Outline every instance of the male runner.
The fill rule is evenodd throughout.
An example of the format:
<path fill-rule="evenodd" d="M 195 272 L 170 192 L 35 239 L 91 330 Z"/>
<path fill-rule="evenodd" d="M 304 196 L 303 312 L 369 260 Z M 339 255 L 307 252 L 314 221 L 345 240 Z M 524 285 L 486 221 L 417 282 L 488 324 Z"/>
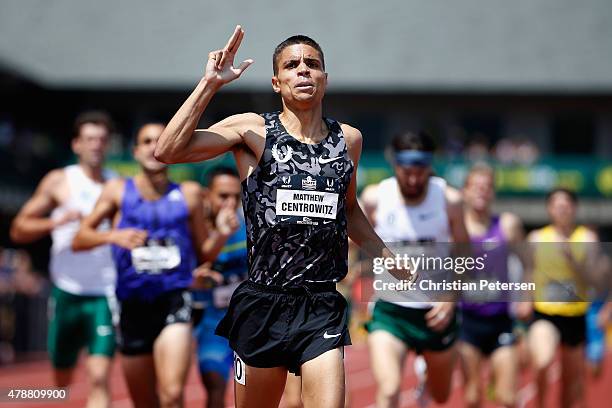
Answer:
<path fill-rule="evenodd" d="M 427 366 L 427 390 L 436 402 L 443 403 L 449 398 L 452 374 L 457 355 L 454 343 L 457 336 L 457 324 L 454 302 L 441 302 L 433 303 L 411 298 L 409 294 L 401 302 L 390 298 L 388 292 L 378 293 L 371 320 L 366 326 L 369 333 L 368 341 L 372 366 L 378 387 L 376 399 L 378 407 L 399 407 L 399 397 L 402 380 L 403 365 L 409 349 L 423 355 Z M 463 220 L 463 207 L 459 191 L 447 185 L 443 179 L 432 175 L 431 165 L 434 148 L 433 140 L 423 132 L 416 134 L 407 132 L 397 135 L 392 141 L 389 149 L 392 159 L 395 176 L 379 182 L 377 189 L 377 202 L 374 214 L 376 232 L 387 242 L 434 243 L 467 243 L 469 239 Z"/>
<path fill-rule="evenodd" d="M 90 354 L 85 362 L 90 389 L 87 407 L 107 407 L 110 403 L 108 379 L 115 343 L 111 314 L 106 297 L 113 294 L 115 274 L 109 246 L 105 246 L 83 253 L 74 253 L 70 246 L 78 227 L 80 218 L 90 213 L 102 190 L 103 183 L 115 174 L 103 168 L 106 149 L 113 126 L 110 117 L 102 112 L 91 111 L 80 114 L 75 120 L 73 137 L 71 146 L 78 159 L 77 164 L 50 171 L 42 180 L 32 198 L 25 203 L 13 222 L 11 229 L 11 239 L 17 243 L 29 243 L 50 234 L 53 240 L 49 269 L 53 286 L 49 303 L 50 320 L 48 332 L 48 348 L 56 386 L 65 387 L 71 383 L 79 352 L 85 346 Z"/>
<path fill-rule="evenodd" d="M 481 383 L 483 358 L 490 358 L 496 403 L 506 407 L 514 407 L 516 400 L 518 373 L 518 356 L 514 346 L 513 321 L 509 313 L 510 299 L 499 298 L 498 301 L 487 301 L 475 302 L 463 301 L 460 305 L 462 313 L 462 319 L 459 350 L 462 358 L 463 371 L 465 379 L 464 398 L 467 407 L 481 407 L 482 390 Z M 493 169 L 486 165 L 476 165 L 467 174 L 463 190 L 465 206 L 465 224 L 470 235 L 475 256 L 487 256 L 483 279 L 509 282 L 508 269 L 508 256 L 512 245 L 520 243 L 524 238 L 523 226 L 519 218 L 511 213 L 492 214 L 491 207 L 495 194 Z M 480 276 L 473 276 L 477 282 Z"/>
<path fill-rule="evenodd" d="M 561 347 L 561 395 L 560 400 L 563 407 L 584 406 L 584 385 L 585 367 L 584 344 L 586 332 L 585 317 L 589 304 L 587 300 L 587 260 L 595 258 L 588 253 L 595 245 L 578 244 L 599 241 L 596 233 L 581 225 L 576 225 L 577 196 L 567 189 L 558 188 L 550 192 L 546 199 L 548 213 L 552 223 L 540 229 L 532 231 L 528 236 L 528 241 L 533 242 L 534 262 L 533 278 L 536 285 L 534 304 L 534 320 L 528 331 L 528 342 L 533 366 L 536 371 L 537 387 L 537 406 L 545 408 L 548 385 L 548 372 L 560 344 Z"/>
<path fill-rule="evenodd" d="M 347 273 L 347 236 L 377 256 L 391 255 L 374 232 L 356 202 L 356 170 L 360 156 L 362 137 L 359 130 L 322 116 L 322 101 L 327 83 L 323 53 L 316 41 L 304 36 L 294 36 L 282 42 L 274 51 L 272 87 L 282 98 L 283 111 L 260 115 L 253 113 L 234 115 L 206 129 L 196 130 L 199 119 L 214 95 L 223 85 L 238 78 L 253 61 L 247 59 L 236 69 L 232 62 L 245 33 L 238 25 L 225 48 L 210 53 L 204 76 L 168 125 L 157 146 L 156 157 L 169 163 L 205 160 L 227 151 L 233 152 L 243 184 L 243 198 L 249 253 L 249 279 L 234 292 L 227 314 L 218 327 L 217 333 L 228 338 L 235 353 L 235 392 L 237 407 L 263 407 L 278 406 L 288 371 L 301 374 L 303 403 L 307 407 L 342 407 L 344 392 L 343 346 L 351 343 L 347 328 L 346 300 L 335 290 L 335 284 Z M 395 275 L 406 275 L 407 271 L 394 270 Z"/>
<path fill-rule="evenodd" d="M 131 397 L 136 407 L 182 407 L 183 393 L 191 355 L 191 297 L 188 289 L 192 281 L 192 275 L 205 238 L 204 215 L 199 184 L 194 182 L 174 183 L 169 180 L 166 165 L 157 161 L 153 155 L 156 142 L 164 128 L 162 124 L 149 123 L 139 129 L 133 153 L 140 166 L 140 171 L 134 178 L 113 180 L 106 184 L 92 213 L 84 219 L 72 245 L 75 250 L 84 250 L 112 243 L 113 258 L 117 269 L 117 283 L 116 292 L 121 308 L 118 336 L 118 342 L 122 356 L 123 370 Z M 104 232 L 95 229 L 106 219 L 113 219 L 113 230 Z"/>
<path fill-rule="evenodd" d="M 241 194 L 240 180 L 236 171 L 228 167 L 216 167 L 208 175 L 208 181 L 205 196 L 210 206 L 207 222 L 209 235 L 205 243 L 206 260 L 212 261 L 210 273 L 215 284 L 213 288 L 193 291 L 194 303 L 199 303 L 203 310 L 203 316 L 194 329 L 195 336 L 198 344 L 197 350 L 200 374 L 207 393 L 207 407 L 212 408 L 225 407 L 224 401 L 226 386 L 233 363 L 233 354 L 226 339 L 214 334 L 215 328 L 226 312 L 232 294 L 238 284 L 246 279 L 248 269 L 247 262 L 246 229 L 243 217 L 238 212 Z"/>

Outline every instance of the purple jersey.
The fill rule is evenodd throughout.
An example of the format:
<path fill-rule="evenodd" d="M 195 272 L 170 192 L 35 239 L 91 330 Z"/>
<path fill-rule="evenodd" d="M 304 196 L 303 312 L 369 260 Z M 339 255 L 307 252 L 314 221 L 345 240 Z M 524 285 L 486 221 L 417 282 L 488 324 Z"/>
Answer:
<path fill-rule="evenodd" d="M 480 278 L 492 281 L 508 282 L 508 246 L 502 230 L 499 216 L 496 215 L 491 218 L 491 222 L 488 230 L 484 235 L 471 237 L 472 249 L 475 257 L 486 256 L 485 269 L 481 271 L 473 270 L 473 278 L 477 283 Z M 464 311 L 483 316 L 490 316 L 508 313 L 508 300 L 504 301 L 495 301 L 489 300 L 477 302 L 472 302 L 462 301 L 460 306 Z M 508 294 L 503 294 L 502 298 L 508 298 Z"/>
<path fill-rule="evenodd" d="M 117 283 L 116 292 L 119 300 L 134 298 L 145 300 L 151 300 L 168 291 L 187 288 L 191 283 L 193 270 L 196 266 L 196 257 L 189 225 L 189 211 L 179 185 L 170 183 L 166 192 L 160 199 L 153 201 L 142 199 L 132 178 L 126 180 L 121 207 L 121 218 L 117 226 L 118 229 L 131 228 L 146 230 L 148 234 L 146 245 L 131 250 L 113 245 L 112 251 L 117 270 Z"/>

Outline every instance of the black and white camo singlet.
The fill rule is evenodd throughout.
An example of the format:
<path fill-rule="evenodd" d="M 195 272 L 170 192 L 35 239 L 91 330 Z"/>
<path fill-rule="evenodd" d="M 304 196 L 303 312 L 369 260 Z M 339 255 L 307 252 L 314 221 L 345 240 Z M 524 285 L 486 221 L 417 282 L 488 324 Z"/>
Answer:
<path fill-rule="evenodd" d="M 337 282 L 347 274 L 348 239 L 346 213 L 346 194 L 354 167 L 347 150 L 343 133 L 338 122 L 325 118 L 329 133 L 319 144 L 306 144 L 289 135 L 279 119 L 279 112 L 264 114 L 266 134 L 265 149 L 258 165 L 251 175 L 243 181 L 242 190 L 243 205 L 247 228 L 249 279 L 256 283 L 275 286 L 296 287 L 315 282 Z"/>

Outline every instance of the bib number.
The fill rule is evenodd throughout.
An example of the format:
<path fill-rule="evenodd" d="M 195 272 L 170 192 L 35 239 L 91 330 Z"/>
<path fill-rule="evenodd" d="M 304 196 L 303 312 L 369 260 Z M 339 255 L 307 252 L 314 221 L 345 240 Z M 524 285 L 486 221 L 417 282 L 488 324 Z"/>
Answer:
<path fill-rule="evenodd" d="M 236 382 L 242 385 L 246 385 L 246 366 L 245 364 L 238 355 L 234 352 L 234 378 Z"/>
<path fill-rule="evenodd" d="M 135 248 L 131 251 L 132 263 L 136 271 L 140 273 L 159 274 L 166 270 L 174 269 L 180 265 L 181 259 L 180 248 L 176 244 L 163 245 L 159 240 L 150 240 L 146 246 Z"/>

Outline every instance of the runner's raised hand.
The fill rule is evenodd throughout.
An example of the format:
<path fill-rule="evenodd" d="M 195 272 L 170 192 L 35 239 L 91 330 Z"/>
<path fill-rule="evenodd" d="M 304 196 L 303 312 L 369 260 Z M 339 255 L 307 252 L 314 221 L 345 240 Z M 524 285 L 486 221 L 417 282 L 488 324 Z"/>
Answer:
<path fill-rule="evenodd" d="M 210 82 L 216 83 L 221 86 L 238 78 L 254 61 L 251 59 L 244 60 L 238 67 L 234 67 L 234 58 L 244 36 L 244 31 L 239 24 L 235 29 L 232 35 L 223 49 L 212 51 L 209 54 L 205 74 L 205 79 Z"/>

